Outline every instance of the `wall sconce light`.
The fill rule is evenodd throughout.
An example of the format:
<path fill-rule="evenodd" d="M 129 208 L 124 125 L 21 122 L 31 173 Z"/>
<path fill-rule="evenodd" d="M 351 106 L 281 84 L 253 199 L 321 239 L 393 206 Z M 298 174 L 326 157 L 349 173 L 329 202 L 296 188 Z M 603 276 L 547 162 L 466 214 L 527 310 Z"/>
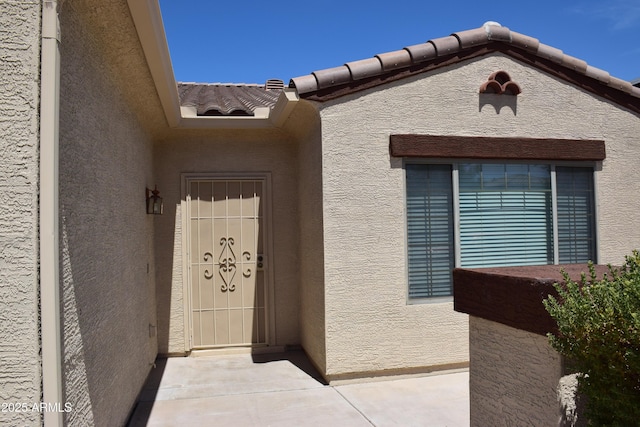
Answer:
<path fill-rule="evenodd" d="M 159 192 L 156 185 L 153 191 L 146 187 L 146 208 L 147 214 L 152 214 L 159 215 L 163 214 L 163 198 L 159 196 Z"/>

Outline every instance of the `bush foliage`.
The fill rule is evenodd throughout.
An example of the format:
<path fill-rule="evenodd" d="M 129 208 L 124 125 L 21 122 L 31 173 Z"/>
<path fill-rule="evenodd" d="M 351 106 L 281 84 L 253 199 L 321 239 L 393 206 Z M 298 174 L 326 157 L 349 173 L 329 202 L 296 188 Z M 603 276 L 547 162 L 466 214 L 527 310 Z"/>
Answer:
<path fill-rule="evenodd" d="M 572 281 L 563 271 L 565 283 L 555 285 L 559 297 L 550 296 L 543 302 L 546 309 L 558 324 L 558 333 L 549 335 L 550 343 L 579 373 L 579 390 L 587 399 L 586 415 L 590 425 L 603 426 L 640 426 L 640 253 L 635 250 L 631 256 L 627 256 L 624 266 L 618 270 L 609 266 L 609 274 L 598 280 L 593 264 L 589 264 L 589 278 L 585 273 L 579 282 Z"/>

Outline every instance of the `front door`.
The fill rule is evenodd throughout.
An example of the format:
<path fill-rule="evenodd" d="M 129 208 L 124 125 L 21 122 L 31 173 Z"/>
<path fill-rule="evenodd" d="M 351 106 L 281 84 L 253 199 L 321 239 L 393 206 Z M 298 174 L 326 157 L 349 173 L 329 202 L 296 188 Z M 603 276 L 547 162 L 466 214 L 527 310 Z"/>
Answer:
<path fill-rule="evenodd" d="M 263 344 L 267 343 L 266 330 L 266 266 L 264 218 L 264 199 L 265 181 L 258 179 L 189 179 L 187 183 L 187 200 L 189 215 L 189 252 L 191 313 L 191 343 L 194 348 Z"/>

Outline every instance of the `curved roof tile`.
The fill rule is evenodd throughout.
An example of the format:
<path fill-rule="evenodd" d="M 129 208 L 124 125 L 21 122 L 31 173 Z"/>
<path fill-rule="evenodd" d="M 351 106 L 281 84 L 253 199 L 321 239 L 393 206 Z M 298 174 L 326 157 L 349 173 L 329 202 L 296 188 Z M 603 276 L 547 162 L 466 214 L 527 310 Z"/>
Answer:
<path fill-rule="evenodd" d="M 422 62 L 427 61 L 436 57 L 436 53 L 435 46 L 430 43 L 424 43 L 416 45 L 410 46 L 403 48 L 410 53 L 411 59 L 413 64 L 417 64 Z"/>
<path fill-rule="evenodd" d="M 442 57 L 453 58 L 446 65 L 461 59 L 454 58 L 462 55 L 458 53 L 494 43 L 517 49 L 511 49 L 538 57 L 554 63 L 544 68 L 549 71 L 562 67 L 585 77 L 594 79 L 609 88 L 612 88 L 640 99 L 640 88 L 634 86 L 630 83 L 610 76 L 606 71 L 590 66 L 583 60 L 564 54 L 562 50 L 541 43 L 535 38 L 515 32 L 494 22 L 488 22 L 480 28 L 456 32 L 449 36 L 430 40 L 424 43 L 406 47 L 402 50 L 378 54 L 373 58 L 349 62 L 339 67 L 316 71 L 309 75 L 294 78 L 290 80 L 289 87 L 295 88 L 302 97 L 311 97 L 321 90 L 337 89 L 365 79 L 400 73 L 406 70 L 429 66 L 430 62 L 438 62 Z M 633 108 L 640 111 L 640 106 L 633 101 Z M 629 104 L 628 100 L 622 103 Z"/>
<path fill-rule="evenodd" d="M 375 56 L 378 58 L 382 65 L 383 70 L 387 71 L 409 66 L 411 65 L 411 56 L 408 51 L 403 49 L 404 50 L 392 51 L 394 52 L 382 53 Z"/>
<path fill-rule="evenodd" d="M 328 87 L 335 86 L 347 83 L 352 79 L 351 75 L 348 68 L 343 66 L 327 69 L 321 70 L 313 72 L 316 78 L 318 84 L 318 88 L 321 89 Z"/>
<path fill-rule="evenodd" d="M 562 50 L 553 47 L 545 44 L 540 44 L 537 51 L 537 55 L 544 58 L 551 60 L 557 63 L 562 64 L 564 54 Z"/>
<path fill-rule="evenodd" d="M 501 41 L 511 43 L 512 41 L 512 34 L 508 27 L 504 27 L 497 23 L 493 22 L 489 22 L 482 26 L 487 34 L 488 40 L 493 41 Z"/>
<path fill-rule="evenodd" d="M 461 48 L 464 49 L 469 47 L 488 43 L 489 39 L 487 33 L 484 28 L 476 28 L 478 29 L 467 30 L 451 34 L 458 39 Z"/>
<path fill-rule="evenodd" d="M 282 90 L 278 89 L 267 89 L 262 85 L 207 84 L 193 83 L 177 83 L 181 106 L 195 107 L 199 116 L 253 116 L 256 108 L 265 107 L 271 108 L 275 105 Z"/>
<path fill-rule="evenodd" d="M 380 59 L 377 57 L 362 60 L 349 62 L 344 65 L 349 71 L 353 80 L 360 80 L 369 77 L 379 75 L 383 72 L 383 68 Z"/>
<path fill-rule="evenodd" d="M 457 37 L 453 36 L 448 36 L 446 37 L 438 38 L 428 41 L 435 46 L 437 55 L 438 57 L 447 55 L 458 52 L 461 48 L 460 43 Z"/>
<path fill-rule="evenodd" d="M 536 53 L 538 49 L 540 44 L 539 40 L 529 36 L 515 32 L 511 32 L 511 43 L 513 46 L 521 48 L 533 53 Z"/>

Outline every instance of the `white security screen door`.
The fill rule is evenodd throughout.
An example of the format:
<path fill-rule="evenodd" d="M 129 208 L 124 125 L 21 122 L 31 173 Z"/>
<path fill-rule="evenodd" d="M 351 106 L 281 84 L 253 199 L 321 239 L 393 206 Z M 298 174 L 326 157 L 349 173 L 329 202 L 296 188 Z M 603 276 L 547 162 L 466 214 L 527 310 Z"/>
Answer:
<path fill-rule="evenodd" d="M 263 344 L 267 343 L 266 330 L 266 260 L 264 236 L 264 180 L 243 180 L 199 179 L 187 181 L 187 200 L 189 211 L 189 250 L 192 344 L 194 348 Z"/>

